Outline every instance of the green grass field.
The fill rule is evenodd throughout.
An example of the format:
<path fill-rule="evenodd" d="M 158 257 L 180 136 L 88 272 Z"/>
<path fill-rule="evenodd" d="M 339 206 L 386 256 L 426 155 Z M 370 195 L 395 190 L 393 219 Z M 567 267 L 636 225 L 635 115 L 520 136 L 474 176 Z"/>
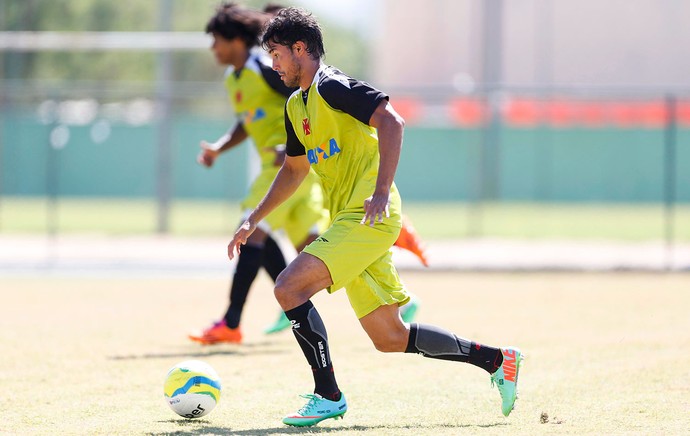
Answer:
<path fill-rule="evenodd" d="M 424 302 L 418 320 L 443 326 L 459 335 L 489 344 L 520 346 L 527 355 L 520 377 L 520 400 L 509 418 L 502 417 L 498 392 L 490 388 L 488 374 L 470 365 L 401 354 L 383 354 L 374 350 L 348 306 L 344 292 L 313 298 L 328 327 L 332 354 L 341 389 L 347 394 L 350 408 L 343 421 L 327 421 L 307 431 L 282 426 L 281 417 L 302 404 L 297 395 L 312 388 L 310 371 L 291 333 L 265 337 L 260 330 L 278 314 L 269 281 L 262 274 L 250 295 L 243 322 L 247 342 L 241 346 L 201 347 L 187 341 L 185 333 L 221 315 L 227 296 L 226 279 L 93 277 L 85 278 L 54 275 L 32 277 L 0 276 L 0 347 L 3 357 L 0 434 L 63 435 L 205 434 L 270 435 L 303 433 L 401 435 L 510 434 L 685 434 L 690 424 L 690 370 L 686 364 L 690 347 L 690 276 L 666 274 L 480 274 L 403 272 L 403 278 Z M 209 416 L 192 422 L 176 416 L 163 401 L 162 384 L 166 372 L 174 363 L 191 358 L 205 360 L 218 371 L 223 381 L 222 401 Z"/>
<path fill-rule="evenodd" d="M 602 239 L 628 241 L 659 240 L 664 238 L 664 212 L 660 204 L 649 205 L 581 204 L 485 203 L 480 206 L 463 203 L 420 203 L 410 202 L 404 204 L 404 209 L 422 236 L 428 239 L 482 237 L 533 239 Z M 44 199 L 8 197 L 0 199 L 0 233 L 37 233 L 49 231 L 53 226 L 60 233 L 80 233 L 139 234 L 156 232 L 157 208 L 153 200 L 61 199 L 55 205 Z M 239 204 L 214 201 L 174 201 L 171 207 L 170 230 L 172 234 L 190 236 L 226 235 L 233 232 L 240 218 Z M 676 206 L 674 214 L 674 234 L 677 241 L 690 241 L 690 205 Z"/>

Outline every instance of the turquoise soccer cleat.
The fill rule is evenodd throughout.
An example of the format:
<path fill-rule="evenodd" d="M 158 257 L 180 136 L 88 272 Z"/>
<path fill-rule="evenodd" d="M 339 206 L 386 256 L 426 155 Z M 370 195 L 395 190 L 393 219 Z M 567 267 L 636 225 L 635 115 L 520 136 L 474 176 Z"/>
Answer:
<path fill-rule="evenodd" d="M 413 321 L 419 308 L 420 304 L 418 298 L 412 296 L 408 303 L 401 307 L 400 308 L 400 314 L 402 319 L 404 323 L 409 323 Z"/>
<path fill-rule="evenodd" d="M 281 331 L 286 330 L 291 328 L 291 324 L 290 320 L 286 317 L 285 313 L 281 311 L 279 316 L 275 323 L 271 325 L 264 330 L 264 334 L 270 334 L 277 333 Z"/>
<path fill-rule="evenodd" d="M 491 382 L 492 386 L 496 385 L 502 398 L 502 412 L 504 416 L 508 416 L 513 409 L 517 396 L 517 385 L 519 372 L 523 357 L 521 351 L 515 347 L 500 348 L 503 356 L 503 362 L 497 371 L 491 375 Z"/>
<path fill-rule="evenodd" d="M 296 412 L 283 418 L 283 423 L 288 425 L 301 427 L 308 426 L 312 426 L 326 419 L 332 418 L 335 419 L 342 419 L 347 410 L 347 405 L 344 394 L 341 393 L 341 398 L 337 401 L 330 401 L 317 394 L 312 394 L 300 395 L 309 400 L 303 407 Z"/>

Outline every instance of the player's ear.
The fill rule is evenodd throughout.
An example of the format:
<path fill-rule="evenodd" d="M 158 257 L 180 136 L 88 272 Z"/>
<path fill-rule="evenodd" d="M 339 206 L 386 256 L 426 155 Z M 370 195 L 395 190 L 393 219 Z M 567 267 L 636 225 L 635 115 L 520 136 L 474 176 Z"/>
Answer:
<path fill-rule="evenodd" d="M 300 55 L 298 54 L 306 53 L 306 47 L 303 41 L 298 41 L 293 44 L 293 50 L 296 54 Z"/>

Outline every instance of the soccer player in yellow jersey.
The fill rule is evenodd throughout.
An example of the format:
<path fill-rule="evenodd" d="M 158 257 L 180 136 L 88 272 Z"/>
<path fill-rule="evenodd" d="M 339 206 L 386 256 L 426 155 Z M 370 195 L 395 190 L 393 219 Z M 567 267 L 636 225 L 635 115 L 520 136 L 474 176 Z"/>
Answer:
<path fill-rule="evenodd" d="M 285 112 L 286 158 L 267 194 L 239 228 L 228 246 L 228 254 L 231 259 L 241 251 L 263 218 L 297 191 L 311 168 L 320 176 L 331 218 L 331 226 L 302 251 L 279 276 L 275 286 L 275 296 L 292 324 L 294 334 L 313 372 L 315 387 L 304 407 L 282 419 L 286 425 L 311 426 L 325 419 L 342 417 L 347 410 L 345 397 L 338 387 L 333 369 L 325 325 L 310 298 L 322 289 L 332 292 L 344 287 L 351 305 L 363 328 L 379 351 L 415 353 L 432 358 L 470 363 L 486 370 L 502 396 L 502 413 L 507 416 L 513 408 L 516 397 L 518 373 L 522 358 L 520 350 L 514 347 L 496 348 L 470 341 L 439 327 L 423 324 L 406 324 L 401 319 L 397 308 L 410 298 L 391 261 L 390 249 L 402 227 L 401 198 L 393 181 L 401 151 L 404 121 L 391 106 L 387 95 L 364 82 L 356 80 L 321 62 L 324 51 L 320 27 L 312 15 L 300 9 L 288 8 L 279 12 L 268 24 L 261 41 L 272 58 L 273 66 L 287 86 L 300 86 L 287 101 Z"/>
<path fill-rule="evenodd" d="M 220 5 L 205 29 L 214 39 L 212 49 L 219 64 L 229 65 L 225 79 L 225 85 L 238 120 L 233 128 L 213 144 L 202 142 L 198 162 L 210 168 L 220 154 L 238 145 L 248 138 L 252 139 L 261 161 L 261 170 L 241 203 L 247 214 L 254 208 L 265 194 L 277 173 L 283 158 L 286 135 L 283 125 L 285 100 L 295 90 L 286 86 L 271 68 L 270 60 L 263 51 L 253 49 L 257 44 L 261 28 L 271 16 L 258 11 L 231 3 Z M 240 320 L 249 289 L 262 265 L 274 280 L 286 265 L 283 254 L 271 235 L 275 230 L 284 229 L 298 252 L 311 241 L 327 226 L 328 216 L 323 207 L 322 191 L 317 176 L 312 173 L 291 199 L 258 222 L 258 230 L 252 235 L 238 260 L 230 290 L 230 303 L 223 318 L 202 331 L 190 334 L 190 339 L 203 344 L 241 343 Z M 281 318 L 268 332 L 278 331 L 291 325 L 281 311 Z"/>
<path fill-rule="evenodd" d="M 284 124 L 284 109 L 286 98 L 295 90 L 286 86 L 270 65 L 270 60 L 265 53 L 254 49 L 262 27 L 271 15 L 230 3 L 220 5 L 205 29 L 215 38 L 212 49 L 219 64 L 229 65 L 224 82 L 239 121 L 229 132 L 212 144 L 202 141 L 198 162 L 210 168 L 219 155 L 233 148 L 249 137 L 253 140 L 261 160 L 261 171 L 241 204 L 247 213 L 256 206 L 267 191 L 277 173 L 283 158 L 286 135 Z M 231 287 L 229 305 L 223 318 L 202 331 L 190 334 L 190 339 L 203 344 L 240 343 L 242 336 L 239 326 L 244 305 L 251 285 L 262 265 L 274 280 L 286 265 L 283 254 L 271 235 L 274 230 L 284 229 L 298 252 L 318 235 L 328 225 L 328 213 L 324 210 L 318 177 L 312 173 L 294 196 L 262 220 L 258 225 L 259 230 L 252 235 L 238 260 Z M 414 253 L 427 266 L 427 261 L 419 240 L 412 227 L 408 224 L 398 239 L 397 245 Z M 282 310 L 277 321 L 266 329 L 265 333 L 274 333 L 291 327 Z M 401 308 L 403 318 L 411 322 L 419 306 L 414 301 Z M 273 12 L 281 6 L 270 5 Z"/>

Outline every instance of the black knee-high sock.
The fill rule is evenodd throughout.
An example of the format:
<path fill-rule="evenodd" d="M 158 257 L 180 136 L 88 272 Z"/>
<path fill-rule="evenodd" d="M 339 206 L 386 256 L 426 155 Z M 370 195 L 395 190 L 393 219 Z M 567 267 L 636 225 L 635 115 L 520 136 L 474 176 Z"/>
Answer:
<path fill-rule="evenodd" d="M 285 312 L 292 325 L 293 332 L 306 358 L 312 369 L 315 383 L 315 392 L 325 398 L 336 401 L 340 398 L 340 391 L 336 382 L 329 350 L 326 329 L 320 316 L 310 300 L 301 305 Z"/>
<path fill-rule="evenodd" d="M 274 282 L 275 282 L 278 276 L 286 267 L 286 261 L 280 248 L 276 242 L 269 236 L 265 241 L 262 265 Z"/>
<path fill-rule="evenodd" d="M 503 360 L 503 356 L 499 349 L 483 345 L 458 337 L 452 333 L 435 326 L 412 323 L 410 327 L 410 333 L 406 353 L 417 353 L 430 358 L 455 361 L 466 362 L 484 369 L 490 373 L 494 373 L 500 366 Z"/>
<path fill-rule="evenodd" d="M 261 266 L 263 251 L 263 247 L 254 245 L 245 245 L 241 249 L 233 279 L 230 291 L 230 303 L 228 308 L 224 317 L 228 327 L 235 328 L 239 326 L 241 315 L 251 286 Z"/>

